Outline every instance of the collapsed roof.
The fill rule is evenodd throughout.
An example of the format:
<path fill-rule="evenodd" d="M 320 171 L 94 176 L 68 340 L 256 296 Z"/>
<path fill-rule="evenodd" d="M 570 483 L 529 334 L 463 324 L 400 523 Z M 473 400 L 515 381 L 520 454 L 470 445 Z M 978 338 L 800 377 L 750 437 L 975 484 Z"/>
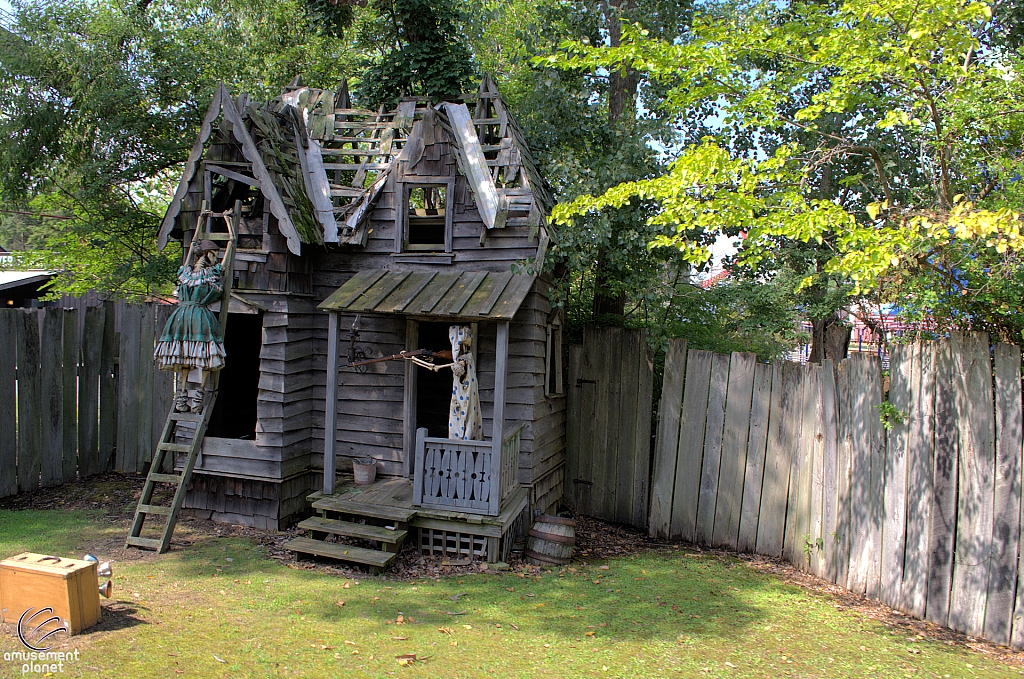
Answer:
<path fill-rule="evenodd" d="M 345 81 L 336 91 L 306 87 L 296 78 L 278 98 L 266 103 L 251 102 L 245 94 L 233 99 L 222 83 L 216 91 L 159 232 L 158 246 L 163 250 L 169 238 L 181 238 L 185 228 L 178 216 L 197 207 L 186 205 L 195 192 L 198 162 L 203 159 L 208 169 L 227 178 L 258 188 L 292 254 L 301 254 L 301 243 L 366 245 L 368 215 L 386 181 L 401 160 L 414 165 L 436 134 L 444 134 L 455 149 L 459 172 L 467 177 L 476 205 L 487 228 L 503 228 L 510 204 L 529 212 L 531 225 L 545 230 L 544 220 L 555 201 L 540 175 L 522 132 L 489 76 L 484 76 L 477 92 L 435 105 L 423 98 L 404 98 L 393 111 L 352 108 Z M 212 139 L 230 150 L 216 158 L 203 157 Z"/>

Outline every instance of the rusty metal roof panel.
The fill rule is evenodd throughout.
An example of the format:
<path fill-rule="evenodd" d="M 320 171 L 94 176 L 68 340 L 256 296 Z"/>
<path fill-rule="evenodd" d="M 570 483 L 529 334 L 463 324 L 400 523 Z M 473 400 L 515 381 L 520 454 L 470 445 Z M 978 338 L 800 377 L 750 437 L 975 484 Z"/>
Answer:
<path fill-rule="evenodd" d="M 505 272 L 467 271 L 457 272 L 401 271 L 360 271 L 319 305 L 321 310 L 467 319 L 511 319 L 531 289 L 535 276 Z"/>

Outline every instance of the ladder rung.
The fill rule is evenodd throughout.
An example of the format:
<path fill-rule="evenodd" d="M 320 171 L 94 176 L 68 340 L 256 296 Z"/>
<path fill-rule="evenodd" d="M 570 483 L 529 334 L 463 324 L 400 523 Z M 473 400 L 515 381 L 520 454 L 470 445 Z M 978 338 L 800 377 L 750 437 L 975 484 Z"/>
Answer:
<path fill-rule="evenodd" d="M 182 476 L 177 474 L 149 473 L 148 480 L 156 482 L 180 484 Z"/>
<path fill-rule="evenodd" d="M 173 412 L 170 416 L 171 421 L 192 422 L 197 422 L 201 421 L 203 417 L 202 413 Z"/>
<path fill-rule="evenodd" d="M 172 511 L 171 507 L 152 505 L 138 505 L 138 511 L 145 514 L 149 514 L 169 516 Z"/>
<path fill-rule="evenodd" d="M 194 234 L 193 239 L 201 240 L 222 241 L 228 241 L 232 240 L 231 235 L 226 233 L 215 233 L 200 233 Z"/>
<path fill-rule="evenodd" d="M 129 536 L 126 540 L 126 544 L 132 546 L 154 549 L 159 550 L 163 542 L 159 539 L 146 538 Z"/>
<path fill-rule="evenodd" d="M 160 450 L 179 453 L 189 453 L 191 450 L 191 445 L 170 443 L 166 442 L 162 442 L 156 447 Z"/>

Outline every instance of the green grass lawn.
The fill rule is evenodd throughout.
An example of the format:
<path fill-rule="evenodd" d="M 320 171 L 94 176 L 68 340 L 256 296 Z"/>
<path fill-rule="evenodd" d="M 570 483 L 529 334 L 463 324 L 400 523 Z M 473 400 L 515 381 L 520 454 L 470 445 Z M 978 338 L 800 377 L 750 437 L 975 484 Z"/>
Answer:
<path fill-rule="evenodd" d="M 188 548 L 131 562 L 118 562 L 125 523 L 105 518 L 101 511 L 0 511 L 0 556 L 32 551 L 79 557 L 86 548 L 114 561 L 114 594 L 101 626 L 68 642 L 67 647 L 80 649 L 79 662 L 66 666 L 63 676 L 148 677 L 428 677 L 432 678 L 635 677 L 1004 677 L 1022 674 L 1019 667 L 959 646 L 914 636 L 837 607 L 835 600 L 779 581 L 738 559 L 673 550 L 582 564 L 537 577 L 520 573 L 480 574 L 407 583 L 367 577 L 354 580 L 293 568 L 268 558 L 249 539 L 204 537 Z M 20 663 L 0 663 L 0 676 L 21 677 Z M 9 632 L 0 638 L 0 651 L 16 650 L 20 643 Z"/>

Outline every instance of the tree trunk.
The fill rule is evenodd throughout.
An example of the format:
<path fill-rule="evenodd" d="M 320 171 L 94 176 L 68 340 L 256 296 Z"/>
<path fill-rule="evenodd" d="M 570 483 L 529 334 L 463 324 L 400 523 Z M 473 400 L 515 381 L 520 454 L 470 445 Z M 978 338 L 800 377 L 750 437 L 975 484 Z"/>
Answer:
<path fill-rule="evenodd" d="M 824 359 L 830 359 L 838 362 L 847 357 L 849 343 L 851 335 L 851 328 L 842 324 L 838 318 L 834 316 L 826 319 L 812 319 L 812 328 L 811 349 L 808 362 L 819 363 Z"/>
<path fill-rule="evenodd" d="M 601 325 L 620 325 L 624 319 L 626 294 L 613 292 L 608 283 L 616 277 L 618 272 L 609 264 L 609 250 L 618 248 L 618 230 L 613 219 L 611 239 L 607 247 L 599 249 L 595 268 L 595 285 L 592 312 L 594 322 Z M 613 129 L 634 119 L 635 114 L 638 73 L 632 69 L 616 69 L 609 73 L 609 122 Z M 621 23 L 622 11 L 631 8 L 633 0 L 608 0 L 604 8 L 608 23 L 609 41 L 611 47 L 618 47 L 621 42 Z"/>

